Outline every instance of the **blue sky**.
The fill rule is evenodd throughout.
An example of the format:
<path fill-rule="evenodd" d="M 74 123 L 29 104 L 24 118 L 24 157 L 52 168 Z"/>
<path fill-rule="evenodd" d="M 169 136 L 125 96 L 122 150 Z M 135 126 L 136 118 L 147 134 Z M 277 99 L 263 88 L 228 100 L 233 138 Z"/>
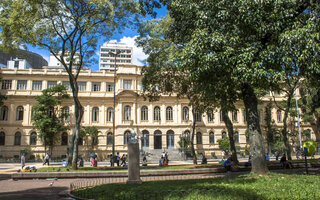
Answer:
<path fill-rule="evenodd" d="M 132 60 L 133 64 L 140 65 L 144 65 L 141 61 L 147 58 L 147 56 L 142 52 L 142 48 L 139 48 L 135 46 L 135 42 L 134 41 L 138 34 L 137 30 L 133 27 L 129 27 L 125 29 L 120 33 L 116 33 L 109 39 L 111 40 L 105 40 L 101 39 L 97 46 L 97 53 L 96 57 L 98 61 L 99 57 L 98 56 L 99 51 L 99 47 L 105 43 L 110 41 L 115 42 L 119 42 L 126 43 L 128 46 L 133 47 L 133 53 Z M 31 51 L 41 55 L 42 56 L 49 62 L 50 52 L 36 47 L 28 46 L 28 51 Z M 159 18 L 165 16 L 167 11 L 165 7 L 160 9 L 156 9 L 157 14 L 157 18 Z M 98 63 L 92 65 L 91 69 L 95 71 L 99 70 L 99 68 Z M 152 19 L 151 16 L 147 16 L 145 20 L 148 20 Z"/>

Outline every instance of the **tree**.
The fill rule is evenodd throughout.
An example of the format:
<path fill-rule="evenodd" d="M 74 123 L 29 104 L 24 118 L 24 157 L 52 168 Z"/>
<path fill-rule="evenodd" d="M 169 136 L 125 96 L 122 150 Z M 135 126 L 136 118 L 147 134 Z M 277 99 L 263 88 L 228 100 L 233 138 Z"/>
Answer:
<path fill-rule="evenodd" d="M 91 147 L 90 151 L 92 151 L 93 150 L 95 145 L 97 145 L 98 139 L 98 134 L 99 132 L 97 127 L 93 126 L 85 126 L 87 127 L 82 127 L 81 132 L 80 134 L 82 138 L 85 138 L 87 146 L 88 144 L 89 146 L 89 138 L 91 138 L 91 143 L 90 147 Z"/>
<path fill-rule="evenodd" d="M 281 81 L 284 69 L 281 60 L 287 58 L 286 52 L 290 45 L 294 44 L 297 33 L 301 34 L 298 48 L 304 49 L 296 53 L 304 52 L 299 56 L 299 62 L 304 63 L 301 70 L 303 72 L 320 70 L 314 57 L 317 57 L 319 32 L 318 14 L 319 3 L 307 0 L 295 1 L 248 1 L 244 0 L 234 1 L 206 0 L 202 1 L 190 0 L 175 0 L 166 2 L 170 16 L 173 22 L 163 39 L 170 39 L 179 49 L 176 60 L 176 64 L 189 73 L 196 91 L 200 93 L 213 93 L 217 100 L 224 96 L 227 104 L 231 105 L 234 100 L 232 95 L 237 94 L 244 102 L 246 113 L 252 159 L 252 173 L 264 174 L 268 172 L 265 160 L 265 153 L 259 119 L 257 91 L 268 89 L 268 82 Z M 285 44 L 287 48 L 277 48 Z"/>
<path fill-rule="evenodd" d="M 304 122 L 308 122 L 311 126 L 316 137 L 316 141 L 319 145 L 320 141 L 320 94 L 319 85 L 312 84 L 315 82 L 307 81 L 305 81 L 300 90 L 301 102 L 299 106 L 302 110 L 302 114 L 303 120 Z"/>
<path fill-rule="evenodd" d="M 78 149 L 78 144 L 81 119 L 83 115 L 83 108 L 77 94 L 79 90 L 77 81 L 80 72 L 83 67 L 88 66 L 94 61 L 91 58 L 95 51 L 98 40 L 102 35 L 106 39 L 110 37 L 117 28 L 121 28 L 131 23 L 133 19 L 132 14 L 137 12 L 137 7 L 135 2 L 131 0 L 110 0 L 106 1 L 92 0 L 55 0 L 41 1 L 25 0 L 17 0 L 13 2 L 10 0 L 3 0 L 0 4 L 1 8 L 0 13 L 0 25 L 2 29 L 0 33 L 1 46 L 8 48 L 16 48 L 23 44 L 27 44 L 40 47 L 49 51 L 58 60 L 68 73 L 73 98 L 75 107 L 74 111 L 75 123 L 73 131 L 69 141 L 69 158 L 68 163 L 72 163 L 72 169 L 77 169 Z"/>
<path fill-rule="evenodd" d="M 229 138 L 224 138 L 217 140 L 217 141 L 220 149 L 226 152 L 226 154 L 228 154 L 230 149 L 230 143 Z"/>
<path fill-rule="evenodd" d="M 42 91 L 42 95 L 36 96 L 35 98 L 38 104 L 33 107 L 32 114 L 32 118 L 33 124 L 39 132 L 39 137 L 43 142 L 45 146 L 45 152 L 49 146 L 50 156 L 52 152 L 55 143 L 59 140 L 58 135 L 69 128 L 65 126 L 63 119 L 64 115 L 61 109 L 61 104 L 63 99 L 69 98 L 65 86 L 59 84 L 52 88 L 46 89 Z"/>

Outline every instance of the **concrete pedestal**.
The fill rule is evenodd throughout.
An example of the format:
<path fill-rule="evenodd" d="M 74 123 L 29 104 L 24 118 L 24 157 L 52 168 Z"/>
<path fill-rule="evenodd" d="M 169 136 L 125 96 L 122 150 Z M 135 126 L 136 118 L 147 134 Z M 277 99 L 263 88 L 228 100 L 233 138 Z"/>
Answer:
<path fill-rule="evenodd" d="M 127 184 L 141 184 L 142 182 L 140 178 L 140 168 L 139 163 L 140 165 L 139 154 L 139 143 L 129 143 L 128 146 L 128 177 Z"/>

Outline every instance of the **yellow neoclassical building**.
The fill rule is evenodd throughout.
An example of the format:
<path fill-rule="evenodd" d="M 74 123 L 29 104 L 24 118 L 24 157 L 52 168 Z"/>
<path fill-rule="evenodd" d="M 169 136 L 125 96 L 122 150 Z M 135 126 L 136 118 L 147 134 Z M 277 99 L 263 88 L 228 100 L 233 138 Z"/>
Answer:
<path fill-rule="evenodd" d="M 127 149 L 127 135 L 133 130 L 137 133 L 142 151 L 150 153 L 164 151 L 178 152 L 179 147 L 178 142 L 183 134 L 190 134 L 192 127 L 192 115 L 188 100 L 174 96 L 162 96 L 159 101 L 153 102 L 145 101 L 142 96 L 141 71 L 142 67 L 134 65 L 120 65 L 116 73 L 115 122 L 115 150 L 124 153 Z M 32 126 L 31 111 L 36 102 L 34 97 L 41 94 L 41 90 L 48 88 L 60 83 L 69 87 L 68 74 L 63 70 L 37 69 L 10 69 L 0 68 L 2 78 L 1 93 L 8 96 L 0 110 L 0 158 L 7 158 L 17 157 L 20 151 L 28 148 L 36 155 L 44 155 L 44 146 L 38 137 L 37 130 Z M 83 70 L 78 78 L 79 86 L 79 98 L 84 108 L 84 114 L 81 126 L 96 126 L 99 131 L 98 140 L 94 146 L 94 150 L 100 158 L 106 158 L 112 149 L 112 129 L 113 125 L 112 118 L 113 110 L 114 72 Z M 220 155 L 217 139 L 227 136 L 227 130 L 221 118 L 219 108 L 210 114 L 197 114 L 196 119 L 196 133 L 194 142 L 198 153 L 204 153 L 208 156 Z M 247 143 L 245 133 L 247 128 L 243 103 L 239 102 L 235 105 L 239 108 L 237 112 L 229 113 L 230 118 L 234 124 L 236 145 L 243 151 Z M 72 98 L 63 101 L 63 111 L 70 114 L 67 123 L 71 128 L 68 132 L 62 133 L 53 151 L 53 157 L 66 157 L 68 140 L 71 132 L 74 119 L 73 113 L 74 109 Z M 274 107 L 272 111 L 272 117 L 275 121 L 275 126 L 282 127 L 282 113 Z M 264 113 L 265 107 L 272 96 L 268 95 L 262 98 L 262 102 L 259 106 L 260 114 Z M 88 152 L 88 146 L 82 140 L 79 147 L 81 155 Z M 277 95 L 275 100 L 281 100 L 283 96 Z M 264 117 L 261 117 L 262 131 L 264 124 Z M 307 124 L 303 124 L 301 129 L 308 129 Z"/>

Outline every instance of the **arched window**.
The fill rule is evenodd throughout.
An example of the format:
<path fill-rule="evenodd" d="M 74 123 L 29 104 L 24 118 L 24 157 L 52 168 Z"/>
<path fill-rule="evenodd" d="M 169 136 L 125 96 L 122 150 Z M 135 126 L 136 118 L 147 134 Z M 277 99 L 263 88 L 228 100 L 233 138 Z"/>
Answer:
<path fill-rule="evenodd" d="M 99 141 L 98 139 L 98 135 L 94 135 L 96 136 L 93 136 L 91 141 L 92 143 L 92 145 L 98 145 Z"/>
<path fill-rule="evenodd" d="M 182 137 L 188 138 L 190 141 L 190 132 L 191 131 L 187 130 L 183 133 L 182 132 Z"/>
<path fill-rule="evenodd" d="M 99 120 L 99 108 L 97 107 L 93 107 L 92 112 L 92 121 L 94 122 L 98 122 Z"/>
<path fill-rule="evenodd" d="M 70 120 L 69 119 L 69 107 L 65 106 L 64 108 L 63 106 L 62 112 L 63 116 L 63 120 L 66 121 Z"/>
<path fill-rule="evenodd" d="M 189 120 L 189 108 L 185 106 L 186 107 L 183 107 L 182 119 L 186 121 L 187 120 Z"/>
<path fill-rule="evenodd" d="M 222 132 L 222 139 L 226 138 L 227 136 L 226 132 Z"/>
<path fill-rule="evenodd" d="M 24 110 L 22 106 L 18 106 L 16 112 L 16 120 L 18 121 L 23 120 L 23 114 Z"/>
<path fill-rule="evenodd" d="M 141 120 L 148 120 L 148 110 L 147 106 L 142 106 L 141 111 Z"/>
<path fill-rule="evenodd" d="M 127 106 L 124 107 L 124 120 L 131 120 L 131 107 L 127 105 Z"/>
<path fill-rule="evenodd" d="M 30 135 L 30 145 L 36 145 L 37 141 L 37 134 L 34 132 L 33 131 Z"/>
<path fill-rule="evenodd" d="M 149 146 L 149 132 L 147 130 L 143 130 L 142 132 L 141 143 L 143 148 L 148 148 Z"/>
<path fill-rule="evenodd" d="M 129 131 L 125 131 L 124 136 L 124 144 L 128 144 L 129 141 L 131 136 L 131 132 Z"/>
<path fill-rule="evenodd" d="M 277 110 L 277 120 L 278 122 L 282 122 L 283 121 L 282 118 L 282 111 L 281 110 Z"/>
<path fill-rule="evenodd" d="M 52 107 L 50 107 L 48 111 L 48 113 L 49 117 L 53 118 L 54 116 L 54 108 Z"/>
<path fill-rule="evenodd" d="M 197 144 L 202 144 L 202 136 L 201 132 L 197 132 L 196 134 L 196 138 Z"/>
<path fill-rule="evenodd" d="M 111 135 L 113 135 L 110 131 L 107 135 L 107 145 L 112 145 L 113 143 L 113 136 Z"/>
<path fill-rule="evenodd" d="M 234 132 L 234 141 L 235 143 L 239 143 L 239 134 L 236 130 L 236 132 Z"/>
<path fill-rule="evenodd" d="M 170 131 L 167 131 L 167 148 L 174 148 L 174 132 L 172 130 L 168 130 Z"/>
<path fill-rule="evenodd" d="M 195 114 L 195 121 L 200 122 L 201 122 L 201 115 L 199 111 L 197 110 L 196 109 L 194 116 Z"/>
<path fill-rule="evenodd" d="M 63 132 L 61 136 L 61 145 L 68 145 L 68 134 L 65 132 Z"/>
<path fill-rule="evenodd" d="M 2 108 L 1 106 L 0 115 L 0 121 L 7 121 L 8 119 L 8 107 L 7 106 L 3 106 Z"/>
<path fill-rule="evenodd" d="M 236 111 L 232 111 L 232 121 L 234 122 L 238 122 L 238 110 L 234 110 Z"/>
<path fill-rule="evenodd" d="M 170 106 L 166 108 L 166 120 L 173 120 L 173 113 L 172 106 L 171 108 Z"/>
<path fill-rule="evenodd" d="M 5 133 L 4 132 L 0 132 L 0 145 L 5 145 Z"/>
<path fill-rule="evenodd" d="M 160 107 L 156 106 L 154 109 L 154 120 L 157 121 L 161 120 L 160 115 Z"/>
<path fill-rule="evenodd" d="M 113 120 L 113 108 L 109 107 L 107 110 L 107 121 L 112 122 Z"/>
<path fill-rule="evenodd" d="M 214 122 L 214 113 L 213 109 L 209 109 L 207 113 L 208 118 L 208 122 Z"/>
<path fill-rule="evenodd" d="M 215 137 L 214 132 L 210 132 L 209 135 L 209 142 L 210 144 L 214 144 L 215 142 Z"/>
<path fill-rule="evenodd" d="M 21 133 L 20 132 L 16 132 L 15 134 L 14 141 L 14 145 L 21 145 Z"/>

